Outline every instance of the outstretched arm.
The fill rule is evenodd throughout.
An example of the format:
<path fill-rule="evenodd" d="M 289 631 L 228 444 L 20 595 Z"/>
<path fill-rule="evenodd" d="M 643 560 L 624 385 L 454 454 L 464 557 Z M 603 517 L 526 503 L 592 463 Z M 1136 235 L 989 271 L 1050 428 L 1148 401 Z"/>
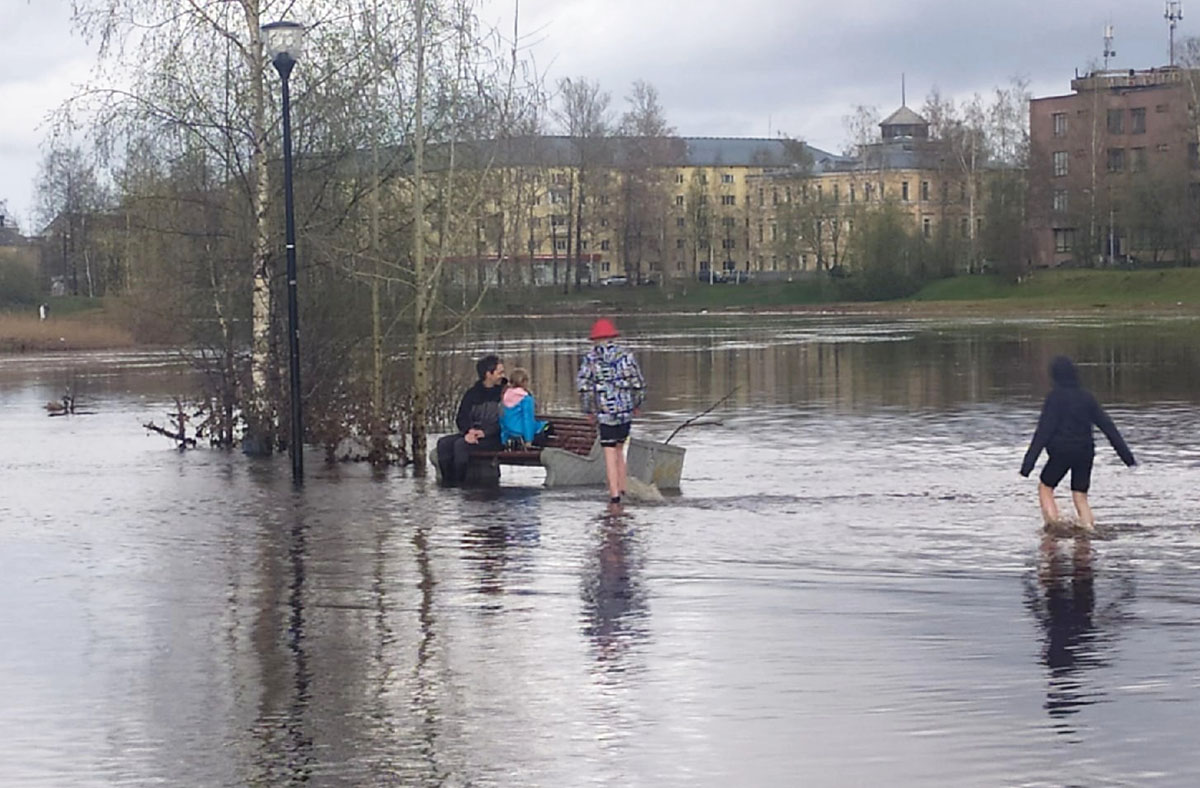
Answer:
<path fill-rule="evenodd" d="M 1136 464 L 1136 460 L 1116 426 L 1098 402 L 1093 399 L 1092 418 L 1097 427 L 1101 430 L 1125 465 L 1130 467 Z"/>
<path fill-rule="evenodd" d="M 1045 399 L 1036 429 L 1023 461 L 1020 472 L 1021 476 L 1028 476 L 1032 470 L 1039 456 L 1057 427 L 1057 414 L 1051 406 L 1051 398 L 1054 394 L 1049 394 Z"/>

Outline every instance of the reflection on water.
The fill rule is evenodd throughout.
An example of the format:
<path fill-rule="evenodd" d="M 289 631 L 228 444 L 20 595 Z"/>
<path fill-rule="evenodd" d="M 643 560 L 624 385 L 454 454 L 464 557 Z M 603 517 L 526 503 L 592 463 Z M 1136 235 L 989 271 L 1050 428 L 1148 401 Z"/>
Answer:
<path fill-rule="evenodd" d="M 1104 700 L 1105 694 L 1101 688 L 1089 686 L 1088 673 L 1107 664 L 1114 653 L 1117 628 L 1134 596 L 1133 583 L 1125 573 L 1116 573 L 1104 587 L 1109 596 L 1097 612 L 1096 575 L 1093 558 L 1094 547 L 1090 539 L 1058 539 L 1047 535 L 1041 542 L 1036 572 L 1037 584 L 1027 583 L 1026 601 L 1028 608 L 1043 628 L 1042 659 L 1048 675 L 1045 708 L 1050 717 L 1061 720 L 1079 712 L 1081 708 Z M 1065 726 L 1059 732 L 1073 732 L 1072 728 Z"/>
<path fill-rule="evenodd" d="M 1200 502 L 1194 492 L 1200 429 L 1200 361 L 1194 321 L 904 321 L 748 316 L 711 321 L 648 317 L 621 322 L 651 381 L 651 398 L 636 430 L 659 437 L 739 383 L 744 385 L 711 425 L 680 434 L 687 451 L 681 496 L 609 513 L 603 490 L 542 490 L 539 468 L 507 468 L 499 491 L 444 490 L 400 472 L 312 462 L 304 490 L 293 490 L 287 464 L 210 451 L 179 452 L 139 428 L 187 389 L 186 368 L 147 354 L 0 359 L 0 661 L 0 785 L 657 785 L 1191 785 L 1200 781 L 1189 721 L 1200 695 L 1193 673 L 1200 656 Z M 1059 351 L 1072 354 L 1144 463 L 1144 472 L 1126 473 L 1114 456 L 1098 454 L 1092 503 L 1107 540 L 1042 542 L 1034 486 L 1016 473 L 1046 386 L 1043 363 Z M 468 348 L 496 348 L 532 370 L 535 394 L 550 409 L 573 409 L 579 326 L 485 324 Z M 95 407 L 95 416 L 48 419 L 41 407 L 70 384 Z"/>
<path fill-rule="evenodd" d="M 595 659 L 605 670 L 619 672 L 627 669 L 626 659 L 631 648 L 639 641 L 647 637 L 646 606 L 645 591 L 639 578 L 636 527 L 633 517 L 618 506 L 612 508 L 593 525 L 591 537 L 594 543 L 585 572 L 582 587 L 583 608 L 582 631 L 589 640 Z"/>

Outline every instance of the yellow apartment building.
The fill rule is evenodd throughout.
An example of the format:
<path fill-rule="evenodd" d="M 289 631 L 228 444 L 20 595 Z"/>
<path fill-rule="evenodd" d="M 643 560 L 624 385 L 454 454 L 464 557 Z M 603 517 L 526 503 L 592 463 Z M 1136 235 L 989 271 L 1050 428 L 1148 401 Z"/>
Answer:
<path fill-rule="evenodd" d="M 833 154 L 799 141 L 786 139 L 681 137 L 576 139 L 551 136 L 493 142 L 475 153 L 486 161 L 486 191 L 473 249 L 459 249 L 465 279 L 487 275 L 497 284 L 546 284 L 562 282 L 657 281 L 664 277 L 701 279 L 734 278 L 784 279 L 843 266 L 852 268 L 855 221 L 886 203 L 895 206 L 911 219 L 913 232 L 929 240 L 969 247 L 982 230 L 984 173 L 967 173 L 942 141 L 930 138 L 928 121 L 903 106 L 880 124 L 880 137 L 851 156 Z"/>

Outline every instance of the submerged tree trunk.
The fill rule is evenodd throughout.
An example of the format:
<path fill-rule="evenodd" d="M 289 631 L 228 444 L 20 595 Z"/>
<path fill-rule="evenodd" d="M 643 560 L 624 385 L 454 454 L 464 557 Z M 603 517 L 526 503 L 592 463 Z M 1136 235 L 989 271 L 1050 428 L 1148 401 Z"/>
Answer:
<path fill-rule="evenodd" d="M 246 66 L 250 74 L 252 151 L 250 160 L 255 184 L 249 195 L 255 224 L 251 263 L 252 275 L 250 390 L 245 406 L 246 428 L 245 450 L 252 454 L 268 454 L 272 452 L 275 432 L 275 409 L 271 401 L 268 376 L 273 360 L 271 336 L 272 328 L 272 307 L 269 224 L 268 210 L 270 193 L 270 182 L 267 160 L 266 99 L 264 85 L 264 64 L 259 5 L 256 0 L 243 0 L 246 28 L 252 43 L 245 51 Z"/>
<path fill-rule="evenodd" d="M 412 452 L 414 476 L 426 476 L 427 421 L 430 390 L 429 347 L 430 286 L 426 280 L 425 263 L 425 227 L 423 185 L 424 171 L 424 135 L 425 63 L 424 20 L 425 0 L 415 0 L 416 79 L 414 109 L 414 183 L 413 224 L 414 238 L 413 255 L 415 295 L 414 312 L 413 389 L 412 404 Z"/>

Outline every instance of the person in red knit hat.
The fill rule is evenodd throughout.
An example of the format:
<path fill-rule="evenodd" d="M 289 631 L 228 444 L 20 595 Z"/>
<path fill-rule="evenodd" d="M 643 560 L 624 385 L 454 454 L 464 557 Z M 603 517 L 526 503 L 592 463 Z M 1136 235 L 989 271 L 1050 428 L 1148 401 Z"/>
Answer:
<path fill-rule="evenodd" d="M 630 432 L 633 416 L 638 413 L 645 396 L 645 380 L 632 353 L 614 341 L 620 334 L 613 322 L 601 317 L 593 324 L 589 336 L 594 346 L 583 358 L 577 376 L 577 388 L 580 394 L 582 410 L 594 424 L 598 421 L 600 441 L 604 451 L 606 472 L 611 503 L 619 504 L 627 486 L 626 462 L 623 449 Z"/>

